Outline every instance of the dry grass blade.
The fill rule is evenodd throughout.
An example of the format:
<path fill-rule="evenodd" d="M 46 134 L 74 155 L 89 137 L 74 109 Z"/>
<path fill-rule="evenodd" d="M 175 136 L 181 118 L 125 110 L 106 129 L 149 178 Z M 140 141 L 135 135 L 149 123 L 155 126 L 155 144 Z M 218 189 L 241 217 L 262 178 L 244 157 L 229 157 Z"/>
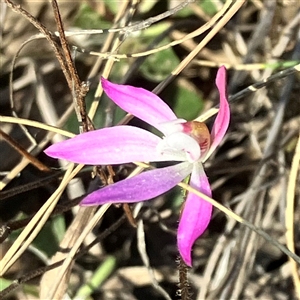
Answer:
<path fill-rule="evenodd" d="M 287 191 L 287 203 L 285 215 L 286 225 L 286 233 L 287 247 L 291 252 L 295 252 L 294 233 L 294 225 L 295 227 L 294 220 L 294 198 L 296 193 L 296 189 L 297 175 L 299 173 L 300 159 L 300 133 L 299 135 L 296 147 L 289 176 L 289 179 Z M 299 265 L 289 257 L 293 279 L 294 284 L 295 288 L 298 298 L 300 298 L 300 282 L 298 270 L 299 269 Z"/>
<path fill-rule="evenodd" d="M 208 43 L 229 21 L 237 12 L 243 5 L 246 1 L 239 1 L 232 4 L 232 0 L 228 0 L 224 6 L 224 7 L 229 10 L 227 12 L 223 12 L 224 15 L 215 26 L 205 37 L 197 46 L 193 51 L 189 53 L 187 57 L 172 71 L 170 76 L 160 84 L 152 91 L 155 93 L 159 93 L 163 86 L 168 84 L 173 78 L 182 72 L 182 71 Z M 233 5 L 228 9 L 229 4 Z"/>
<path fill-rule="evenodd" d="M 139 220 L 137 227 L 137 228 L 138 250 L 144 264 L 148 271 L 153 286 L 158 292 L 158 293 L 162 295 L 164 299 L 171 300 L 170 296 L 167 293 L 159 284 L 156 279 L 152 268 L 151 267 L 148 255 L 147 254 L 145 238 L 145 235 L 143 221 Z"/>
<path fill-rule="evenodd" d="M 67 282 L 65 278 L 68 277 L 66 274 L 72 265 L 75 255 L 86 237 L 96 225 L 103 216 L 107 210 L 110 206 L 110 204 L 106 204 L 101 207 L 95 214 L 85 227 L 76 240 L 76 242 L 74 242 L 70 251 L 66 257 L 62 265 L 58 270 L 56 277 L 51 283 L 47 292 L 46 298 L 42 295 L 42 299 L 57 299 L 55 298 L 61 299 L 66 288 L 66 284 Z"/>
<path fill-rule="evenodd" d="M 45 223 L 55 207 L 61 195 L 68 183 L 72 179 L 72 165 L 67 171 L 60 185 L 57 189 L 55 193 L 51 196 L 43 206 L 32 219 L 26 227 L 18 237 L 12 246 L 7 252 L 3 258 L 0 263 L 0 276 L 4 275 L 5 273 L 22 254 L 37 235 Z M 75 176 L 74 172 L 73 176 Z"/>
<path fill-rule="evenodd" d="M 119 59 L 134 58 L 146 56 L 162 51 L 180 44 L 183 43 L 188 40 L 196 37 L 200 35 L 214 26 L 217 22 L 225 13 L 228 9 L 232 3 L 232 0 L 227 0 L 226 2 L 220 11 L 211 18 L 207 23 L 196 30 L 186 35 L 185 34 L 183 38 L 178 39 L 167 44 L 151 50 L 136 53 L 126 54 L 115 54 L 112 50 L 112 52 L 103 53 L 103 52 L 86 51 L 82 50 L 83 51 L 89 53 L 87 54 L 98 56 L 103 59 L 111 58 L 116 60 Z M 180 7 L 181 9 L 181 4 Z"/>
<path fill-rule="evenodd" d="M 13 117 L 7 116 L 0 116 L 0 122 L 6 123 L 20 124 L 30 126 L 48 131 L 48 132 L 52 132 L 56 134 L 60 134 L 66 137 L 72 138 L 76 135 L 70 132 L 59 128 L 55 126 L 53 126 L 43 123 L 31 120 Z"/>

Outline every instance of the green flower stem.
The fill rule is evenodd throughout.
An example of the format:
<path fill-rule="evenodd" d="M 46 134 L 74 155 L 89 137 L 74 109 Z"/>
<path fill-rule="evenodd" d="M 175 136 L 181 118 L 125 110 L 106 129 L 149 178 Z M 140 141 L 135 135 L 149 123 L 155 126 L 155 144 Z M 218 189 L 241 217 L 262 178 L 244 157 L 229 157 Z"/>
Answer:
<path fill-rule="evenodd" d="M 88 282 L 79 289 L 75 297 L 74 296 L 74 300 L 85 299 L 89 297 L 95 289 L 99 289 L 98 288 L 109 276 L 112 273 L 116 266 L 116 258 L 112 256 L 108 256 L 104 262 L 96 269 L 94 274 L 91 278 L 89 282 Z"/>

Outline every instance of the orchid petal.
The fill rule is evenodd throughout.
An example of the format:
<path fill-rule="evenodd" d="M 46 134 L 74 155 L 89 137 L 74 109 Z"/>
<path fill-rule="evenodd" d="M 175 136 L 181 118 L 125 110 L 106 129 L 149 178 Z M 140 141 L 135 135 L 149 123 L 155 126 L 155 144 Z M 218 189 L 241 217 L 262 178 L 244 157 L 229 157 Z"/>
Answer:
<path fill-rule="evenodd" d="M 149 132 L 139 128 L 131 126 L 114 126 L 116 127 L 105 128 L 81 134 L 62 142 L 54 144 L 45 150 L 45 153 L 49 156 L 56 158 L 65 159 L 77 163 L 96 165 L 117 164 L 138 161 L 165 161 L 169 157 L 162 156 L 156 149 L 157 145 L 162 140 L 157 136 Z M 172 157 L 170 160 L 174 160 Z"/>
<path fill-rule="evenodd" d="M 183 259 L 188 266 L 192 266 L 191 253 L 192 247 L 194 243 L 199 236 L 203 234 L 209 223 L 211 218 L 212 212 L 212 205 L 198 196 L 190 192 L 189 192 L 186 200 L 184 206 L 180 220 L 178 229 L 177 238 L 178 248 L 181 255 Z M 199 164 L 194 164 L 193 172 L 192 173 L 190 183 L 191 187 L 196 189 L 208 196 L 211 197 L 211 189 L 206 175 L 200 162 Z"/>
<path fill-rule="evenodd" d="M 103 88 L 108 97 L 112 99 L 115 103 L 125 111 L 135 116 L 153 126 L 162 132 L 163 132 L 160 123 L 166 122 L 177 119 L 176 115 L 173 112 L 167 104 L 155 94 L 142 88 L 139 88 L 127 85 L 121 85 L 112 83 L 107 80 L 103 78 L 101 80 Z"/>
<path fill-rule="evenodd" d="M 212 141 L 211 146 L 205 158 L 208 158 L 220 143 L 224 136 L 228 128 L 230 119 L 230 111 L 229 104 L 227 99 L 226 80 L 226 68 L 223 66 L 219 68 L 216 78 L 216 84 L 219 91 L 220 97 L 220 104 L 219 111 L 216 117 L 211 133 L 211 139 Z"/>
<path fill-rule="evenodd" d="M 88 195 L 80 204 L 84 206 L 89 206 L 100 205 L 106 203 L 134 203 L 151 199 L 168 191 L 185 178 L 192 170 L 192 164 L 186 162 L 175 165 L 169 167 L 156 169 L 149 171 L 147 171 L 135 176 L 104 187 Z"/>

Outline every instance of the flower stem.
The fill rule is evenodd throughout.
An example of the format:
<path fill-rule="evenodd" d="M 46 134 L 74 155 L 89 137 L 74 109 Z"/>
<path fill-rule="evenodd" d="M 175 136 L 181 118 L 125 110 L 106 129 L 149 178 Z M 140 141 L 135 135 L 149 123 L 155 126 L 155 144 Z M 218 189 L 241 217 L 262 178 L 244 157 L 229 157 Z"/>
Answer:
<path fill-rule="evenodd" d="M 190 295 L 191 297 L 190 289 L 190 285 L 188 281 L 188 268 L 181 257 L 182 256 L 179 256 L 178 263 L 179 278 L 178 289 L 178 295 L 180 295 L 180 299 L 183 300 L 191 300 Z"/>

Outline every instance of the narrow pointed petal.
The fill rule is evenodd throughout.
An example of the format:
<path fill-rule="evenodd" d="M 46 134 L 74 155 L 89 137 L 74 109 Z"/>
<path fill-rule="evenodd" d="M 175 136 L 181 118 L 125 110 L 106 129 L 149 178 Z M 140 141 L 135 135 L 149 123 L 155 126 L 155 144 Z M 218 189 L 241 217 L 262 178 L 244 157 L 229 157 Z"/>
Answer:
<path fill-rule="evenodd" d="M 157 145 L 162 140 L 157 136 L 149 132 L 139 128 L 131 126 L 114 126 L 116 127 L 105 128 L 81 134 L 62 142 L 54 144 L 45 150 L 45 153 L 49 156 L 56 158 L 65 159 L 77 163 L 96 165 L 116 164 L 140 161 L 166 161 L 168 157 L 162 156 L 156 149 Z"/>
<path fill-rule="evenodd" d="M 209 151 L 206 157 L 207 159 L 219 144 L 223 138 L 228 128 L 230 119 L 230 111 L 229 104 L 227 98 L 227 91 L 226 72 L 226 68 L 223 66 L 219 68 L 216 78 L 216 84 L 219 91 L 220 97 L 220 102 L 219 111 L 217 115 L 212 129 L 211 136 L 212 143 Z"/>
<path fill-rule="evenodd" d="M 107 95 L 120 107 L 125 111 L 135 116 L 153 126 L 159 130 L 163 132 L 160 123 L 171 121 L 177 119 L 176 115 L 173 112 L 167 104 L 155 94 L 142 88 L 139 88 L 127 85 L 121 85 L 112 83 L 102 77 L 101 82 L 104 90 Z"/>
<path fill-rule="evenodd" d="M 88 195 L 81 203 L 82 206 L 89 206 L 100 205 L 106 203 L 134 203 L 151 199 L 168 191 L 192 172 L 192 164 L 185 162 L 169 167 L 156 169 L 144 172 L 136 176 L 118 182 L 100 189 Z"/>
<path fill-rule="evenodd" d="M 192 261 L 191 256 L 192 246 L 199 236 L 201 236 L 206 229 L 210 221 L 212 213 L 212 205 L 206 201 L 202 199 L 193 193 L 189 193 L 185 202 L 181 217 L 179 223 L 178 231 L 177 236 L 178 248 L 181 255 L 183 259 L 188 266 L 192 266 Z M 190 185 L 194 188 L 198 190 L 211 198 L 211 189 L 206 175 L 201 164 L 199 163 L 194 165 L 193 171 L 191 176 Z"/>

